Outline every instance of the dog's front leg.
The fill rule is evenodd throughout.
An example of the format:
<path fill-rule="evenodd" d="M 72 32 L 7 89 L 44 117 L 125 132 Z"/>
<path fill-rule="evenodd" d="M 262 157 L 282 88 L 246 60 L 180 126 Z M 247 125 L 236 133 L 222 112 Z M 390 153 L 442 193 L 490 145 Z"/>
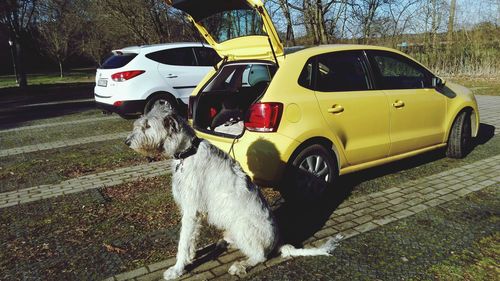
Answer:
<path fill-rule="evenodd" d="M 196 238 L 196 233 L 198 226 L 199 221 L 196 216 L 196 212 L 190 211 L 183 212 L 181 228 L 177 254 L 176 259 L 176 264 L 165 271 L 163 275 L 165 280 L 175 279 L 179 277 L 183 274 L 185 266 L 191 262 L 191 248 L 192 248 Z"/>

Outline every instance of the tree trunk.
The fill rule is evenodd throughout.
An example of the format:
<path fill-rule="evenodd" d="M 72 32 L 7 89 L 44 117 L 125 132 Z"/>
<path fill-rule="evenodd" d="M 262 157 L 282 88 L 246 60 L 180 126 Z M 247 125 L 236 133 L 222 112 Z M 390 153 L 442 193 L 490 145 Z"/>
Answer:
<path fill-rule="evenodd" d="M 61 60 L 57 61 L 59 62 L 60 76 L 60 78 L 63 78 L 63 65 Z"/>
<path fill-rule="evenodd" d="M 27 86 L 27 78 L 25 69 L 24 65 L 24 61 L 23 54 L 24 56 L 22 44 L 18 38 L 16 41 L 16 62 L 18 75 L 19 81 L 19 87 L 23 88 Z"/>
<path fill-rule="evenodd" d="M 290 9 L 288 5 L 288 1 L 284 0 L 280 0 L 279 3 L 280 7 L 282 10 L 286 20 L 287 28 L 285 42 L 286 43 L 290 40 L 292 41 L 292 45 L 296 45 L 294 34 L 292 21 L 291 16 Z"/>
<path fill-rule="evenodd" d="M 449 17 L 448 24 L 447 36 L 448 46 L 451 46 L 451 43 L 453 39 L 454 24 L 456 7 L 456 0 L 451 0 L 450 7 Z"/>

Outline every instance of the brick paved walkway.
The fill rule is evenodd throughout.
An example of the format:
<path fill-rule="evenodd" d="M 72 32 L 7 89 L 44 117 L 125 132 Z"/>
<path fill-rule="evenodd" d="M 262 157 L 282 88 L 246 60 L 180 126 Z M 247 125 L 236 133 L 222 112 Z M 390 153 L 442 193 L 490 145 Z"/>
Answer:
<path fill-rule="evenodd" d="M 115 115 L 113 116 L 104 116 L 96 118 L 91 118 L 79 120 L 62 122 L 58 122 L 45 124 L 34 125 L 8 129 L 2 130 L 0 130 L 0 134 L 9 132 L 20 131 L 35 129 L 54 127 L 65 125 L 80 124 L 84 123 L 97 122 L 104 121 L 102 120 L 119 119 L 120 117 Z"/>
<path fill-rule="evenodd" d="M 500 181 L 500 154 L 468 165 L 453 169 L 420 179 L 404 183 L 396 187 L 348 200 L 341 204 L 334 212 L 321 230 L 315 233 L 315 235 L 306 241 L 306 245 L 316 246 L 321 244 L 329 237 L 338 233 L 343 234 L 346 239 L 398 220 L 408 217 L 433 207 L 462 197 L 472 192 L 477 191 L 489 186 L 499 187 Z M 240 278 L 227 275 L 227 270 L 231 263 L 243 255 L 238 251 L 234 250 L 228 252 L 214 260 L 207 262 L 196 268 L 190 273 L 183 276 L 183 280 L 207 280 L 212 279 L 235 280 Z M 134 280 L 139 281 L 156 280 L 160 279 L 164 270 L 175 263 L 175 257 L 111 277 L 104 281 Z M 249 274 L 256 273 L 286 260 L 281 258 L 274 258 L 252 269 Z"/>
<path fill-rule="evenodd" d="M 0 208 L 3 208 L 25 203 L 63 195 L 106 186 L 111 186 L 135 180 L 139 177 L 147 178 L 169 173 L 170 169 L 167 161 L 160 161 L 150 163 L 122 168 L 95 174 L 88 175 L 64 181 L 58 184 L 48 185 L 43 185 L 2 193 L 0 193 Z"/>
<path fill-rule="evenodd" d="M 0 150 L 0 157 L 10 156 L 19 154 L 60 148 L 70 146 L 103 141 L 119 139 L 124 139 L 130 132 L 122 132 L 120 133 L 116 133 L 96 136 L 74 139 L 45 143 L 14 148 L 10 149 Z"/>

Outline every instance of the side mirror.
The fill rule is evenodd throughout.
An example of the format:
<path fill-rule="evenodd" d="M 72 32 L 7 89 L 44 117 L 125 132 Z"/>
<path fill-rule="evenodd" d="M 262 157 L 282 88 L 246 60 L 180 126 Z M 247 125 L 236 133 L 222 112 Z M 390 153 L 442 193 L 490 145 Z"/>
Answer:
<path fill-rule="evenodd" d="M 433 77 L 432 80 L 432 87 L 437 88 L 442 88 L 445 84 L 445 83 L 444 79 L 442 79 L 438 77 Z"/>

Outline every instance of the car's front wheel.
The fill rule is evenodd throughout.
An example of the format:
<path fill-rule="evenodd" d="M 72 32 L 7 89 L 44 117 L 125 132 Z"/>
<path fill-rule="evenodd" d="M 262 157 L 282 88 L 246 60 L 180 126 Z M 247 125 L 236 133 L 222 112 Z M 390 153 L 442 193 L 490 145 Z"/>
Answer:
<path fill-rule="evenodd" d="M 302 200 L 314 200 L 319 198 L 327 192 L 338 175 L 338 170 L 336 161 L 332 152 L 320 144 L 313 144 L 308 146 L 292 157 L 288 164 L 282 184 L 281 189 L 284 197 Z"/>
<path fill-rule="evenodd" d="M 446 152 L 446 156 L 452 158 L 461 158 L 465 157 L 471 148 L 472 140 L 471 123 L 470 112 L 466 111 L 462 111 L 456 118 L 452 126 L 449 137 Z"/>

